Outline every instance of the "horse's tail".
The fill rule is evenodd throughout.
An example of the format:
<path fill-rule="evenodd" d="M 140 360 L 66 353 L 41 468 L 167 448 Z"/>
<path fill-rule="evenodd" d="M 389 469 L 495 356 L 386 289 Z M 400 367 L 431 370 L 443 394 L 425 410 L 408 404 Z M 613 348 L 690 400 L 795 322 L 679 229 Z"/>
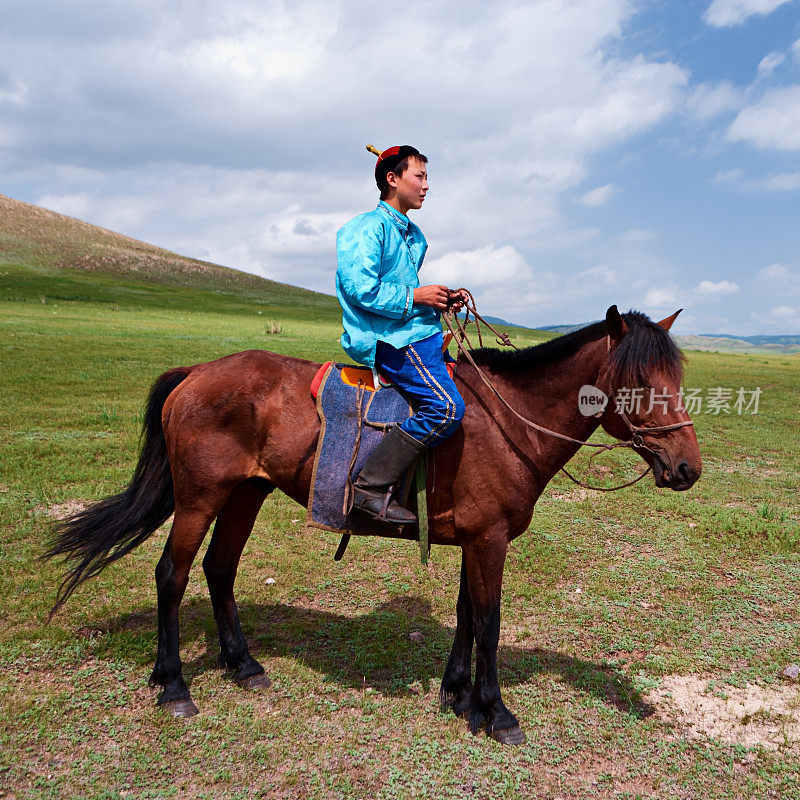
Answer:
<path fill-rule="evenodd" d="M 143 441 L 139 460 L 129 486 L 122 492 L 93 504 L 63 521 L 56 527 L 53 541 L 43 557 L 47 559 L 63 555 L 66 562 L 77 562 L 65 575 L 59 587 L 57 599 L 49 615 L 50 619 L 67 600 L 79 585 L 141 544 L 170 517 L 175 507 L 173 484 L 161 419 L 163 407 L 169 395 L 190 373 L 190 368 L 177 368 L 164 373 L 154 383 L 146 405 L 142 433 Z"/>

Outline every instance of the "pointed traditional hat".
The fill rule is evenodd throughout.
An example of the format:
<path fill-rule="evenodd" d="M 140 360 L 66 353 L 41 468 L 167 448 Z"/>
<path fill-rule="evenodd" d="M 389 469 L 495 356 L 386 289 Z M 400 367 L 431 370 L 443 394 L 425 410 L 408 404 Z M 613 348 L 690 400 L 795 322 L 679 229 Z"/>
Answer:
<path fill-rule="evenodd" d="M 387 174 L 392 171 L 402 161 L 412 155 L 420 155 L 419 151 L 410 145 L 394 146 L 381 151 L 371 145 L 367 145 L 365 149 L 377 156 L 377 160 L 375 170 L 375 177 L 378 187 L 381 188 L 385 180 Z"/>

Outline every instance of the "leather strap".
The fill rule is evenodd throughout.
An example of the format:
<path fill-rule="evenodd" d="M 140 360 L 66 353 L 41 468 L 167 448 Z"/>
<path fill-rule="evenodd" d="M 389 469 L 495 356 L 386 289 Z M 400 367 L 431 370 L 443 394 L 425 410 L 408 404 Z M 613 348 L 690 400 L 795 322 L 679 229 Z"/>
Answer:
<path fill-rule="evenodd" d="M 340 561 L 344 554 L 350 539 L 350 534 L 344 534 L 341 539 L 340 543 L 334 556 L 334 561 Z"/>

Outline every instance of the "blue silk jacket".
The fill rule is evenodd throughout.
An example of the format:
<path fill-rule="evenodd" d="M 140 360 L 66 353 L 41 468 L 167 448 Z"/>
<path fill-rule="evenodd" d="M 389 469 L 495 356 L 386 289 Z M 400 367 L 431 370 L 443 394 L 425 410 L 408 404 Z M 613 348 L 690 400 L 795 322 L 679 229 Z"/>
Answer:
<path fill-rule="evenodd" d="M 341 343 L 344 350 L 355 361 L 374 368 L 376 344 L 379 339 L 398 349 L 441 332 L 439 312 L 427 306 L 413 306 L 413 290 L 421 285 L 418 276 L 427 248 L 427 243 L 420 229 L 403 214 L 382 200 L 375 210 L 358 216 L 344 225 L 337 233 L 338 268 L 336 275 L 336 293 L 343 310 L 343 333 Z"/>

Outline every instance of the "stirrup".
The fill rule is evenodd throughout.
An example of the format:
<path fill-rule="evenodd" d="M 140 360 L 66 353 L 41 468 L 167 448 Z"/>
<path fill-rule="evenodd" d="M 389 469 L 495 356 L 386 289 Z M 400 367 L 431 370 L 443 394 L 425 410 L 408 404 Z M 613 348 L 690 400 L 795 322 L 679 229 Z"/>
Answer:
<path fill-rule="evenodd" d="M 390 486 L 385 495 L 383 500 L 382 505 L 377 517 L 380 520 L 385 522 L 388 508 L 392 500 L 393 487 Z"/>
<path fill-rule="evenodd" d="M 414 524 L 418 522 L 417 517 L 401 505 L 393 496 L 393 487 L 390 487 L 380 500 L 380 508 L 371 508 L 367 505 L 379 502 L 379 497 L 360 493 L 357 488 L 354 493 L 353 511 L 358 511 L 371 518 L 384 523 L 394 525 L 403 525 Z M 402 519 L 390 519 L 389 514 L 390 510 L 395 513 L 406 516 Z M 361 495 L 360 500 L 355 497 L 357 493 Z"/>

